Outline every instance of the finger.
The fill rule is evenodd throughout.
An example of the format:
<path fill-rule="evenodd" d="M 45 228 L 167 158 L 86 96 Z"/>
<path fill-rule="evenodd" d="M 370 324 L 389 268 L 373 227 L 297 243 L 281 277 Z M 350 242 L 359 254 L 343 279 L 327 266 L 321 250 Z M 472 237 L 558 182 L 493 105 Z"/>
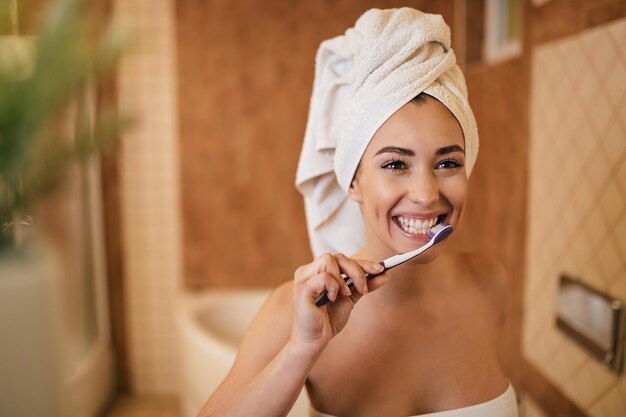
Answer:
<path fill-rule="evenodd" d="M 353 261 L 357 263 L 366 273 L 371 274 L 377 274 L 381 273 L 384 269 L 384 266 L 379 263 L 367 260 L 365 260 L 353 259 Z"/>
<path fill-rule="evenodd" d="M 346 257 L 341 254 L 332 255 L 330 254 L 325 254 L 316 259 L 317 265 L 317 272 L 327 272 L 331 274 L 337 280 L 342 294 L 346 296 L 351 296 L 352 292 L 347 283 L 345 282 L 344 277 L 341 276 L 341 270 L 338 262 L 337 255 Z"/>
<path fill-rule="evenodd" d="M 362 294 L 366 294 L 368 291 L 365 274 L 366 274 L 362 268 L 358 263 L 342 254 L 336 254 L 335 257 L 340 268 L 342 272 L 352 279 L 355 287 Z"/>
<path fill-rule="evenodd" d="M 316 274 L 327 270 L 327 264 L 334 262 L 332 255 L 328 253 L 324 253 L 316 258 L 309 264 L 303 265 L 297 268 L 294 274 L 294 279 L 307 279 Z"/>
<path fill-rule="evenodd" d="M 327 272 L 334 276 L 338 283 L 341 293 L 347 296 L 352 294 L 349 288 L 344 282 L 342 276 L 341 278 L 339 268 L 332 254 L 326 253 L 321 255 L 309 264 L 301 266 L 294 272 L 294 279 L 296 282 L 307 281 L 316 275 L 323 272 Z"/>
<path fill-rule="evenodd" d="M 317 274 L 304 283 L 302 291 L 302 297 L 309 303 L 314 303 L 322 294 L 326 293 L 330 301 L 335 301 L 340 287 L 336 278 L 328 272 L 322 272 Z"/>

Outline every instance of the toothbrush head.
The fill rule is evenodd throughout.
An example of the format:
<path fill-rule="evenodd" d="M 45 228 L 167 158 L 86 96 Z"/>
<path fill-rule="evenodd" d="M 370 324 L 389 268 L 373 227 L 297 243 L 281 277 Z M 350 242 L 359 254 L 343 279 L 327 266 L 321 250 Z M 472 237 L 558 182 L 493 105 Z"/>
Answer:
<path fill-rule="evenodd" d="M 453 231 L 453 227 L 444 223 L 440 223 L 432 227 L 428 232 L 428 236 L 433 240 L 433 244 L 439 243 L 447 238 Z"/>

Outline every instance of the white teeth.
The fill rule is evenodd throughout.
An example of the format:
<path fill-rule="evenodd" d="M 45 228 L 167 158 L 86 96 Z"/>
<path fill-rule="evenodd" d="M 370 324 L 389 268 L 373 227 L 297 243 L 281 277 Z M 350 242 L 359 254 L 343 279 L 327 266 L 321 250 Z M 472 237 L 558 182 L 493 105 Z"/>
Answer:
<path fill-rule="evenodd" d="M 437 223 L 437 217 L 429 219 L 422 220 L 411 218 L 397 217 L 398 222 L 403 230 L 408 233 L 413 234 L 427 234 L 430 229 Z"/>

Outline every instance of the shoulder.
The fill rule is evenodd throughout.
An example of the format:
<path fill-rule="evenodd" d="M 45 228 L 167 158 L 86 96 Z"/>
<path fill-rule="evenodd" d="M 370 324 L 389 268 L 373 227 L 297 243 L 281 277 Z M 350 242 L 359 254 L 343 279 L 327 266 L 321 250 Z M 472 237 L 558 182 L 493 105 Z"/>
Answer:
<path fill-rule="evenodd" d="M 501 313 L 505 314 L 508 292 L 508 273 L 503 263 L 492 255 L 481 253 L 473 252 L 459 255 L 462 263 L 466 267 L 477 286 L 493 299 Z"/>
<path fill-rule="evenodd" d="M 468 265 L 476 278 L 485 281 L 498 287 L 506 284 L 506 269 L 503 263 L 492 255 L 475 252 L 462 254 L 463 261 Z"/>

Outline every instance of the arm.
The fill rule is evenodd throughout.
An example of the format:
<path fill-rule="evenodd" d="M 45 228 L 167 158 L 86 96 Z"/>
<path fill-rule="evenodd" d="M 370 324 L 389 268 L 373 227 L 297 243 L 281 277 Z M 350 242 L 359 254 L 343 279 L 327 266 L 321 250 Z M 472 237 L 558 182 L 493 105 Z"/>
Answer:
<path fill-rule="evenodd" d="M 218 416 L 273 416 L 286 415 L 299 395 L 307 375 L 320 353 L 303 345 L 290 342 L 291 323 L 293 319 L 290 296 L 293 285 L 289 282 L 274 291 L 257 314 L 246 334 L 239 349 L 238 355 L 228 375 L 212 395 L 199 413 L 199 417 Z"/>
<path fill-rule="evenodd" d="M 366 290 L 365 272 L 378 272 L 378 264 L 366 261 L 354 261 L 342 255 L 324 255 L 312 263 L 299 268 L 296 272 L 294 281 L 283 285 L 271 294 L 253 321 L 245 336 L 232 369 L 201 410 L 198 417 L 221 416 L 284 416 L 289 412 L 300 392 L 310 371 L 332 337 L 343 328 L 354 305 Z M 343 271 L 352 277 L 361 292 L 352 295 L 339 275 Z M 324 291 L 328 291 L 330 299 L 336 301 L 321 308 L 315 306 L 315 301 Z M 370 288 L 376 288 L 382 285 L 388 277 L 382 275 L 371 281 Z"/>

